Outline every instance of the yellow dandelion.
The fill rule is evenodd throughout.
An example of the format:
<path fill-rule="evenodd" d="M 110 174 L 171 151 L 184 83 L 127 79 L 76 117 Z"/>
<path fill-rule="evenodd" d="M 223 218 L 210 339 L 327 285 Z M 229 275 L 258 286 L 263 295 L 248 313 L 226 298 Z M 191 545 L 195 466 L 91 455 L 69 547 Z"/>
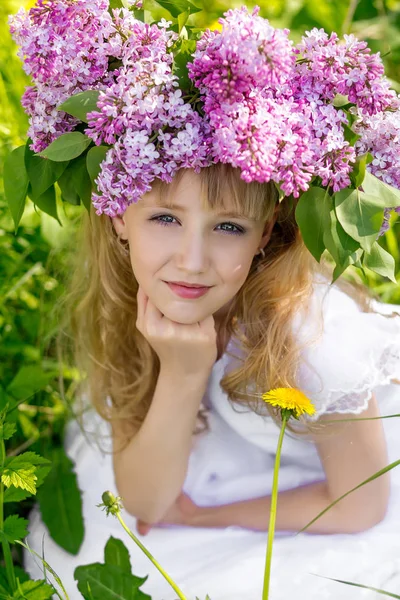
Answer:
<path fill-rule="evenodd" d="M 270 390 L 262 395 L 263 400 L 273 406 L 276 406 L 283 410 L 291 411 L 293 416 L 297 418 L 304 413 L 311 415 L 315 414 L 315 407 L 306 395 L 302 391 L 295 388 L 276 388 Z"/>

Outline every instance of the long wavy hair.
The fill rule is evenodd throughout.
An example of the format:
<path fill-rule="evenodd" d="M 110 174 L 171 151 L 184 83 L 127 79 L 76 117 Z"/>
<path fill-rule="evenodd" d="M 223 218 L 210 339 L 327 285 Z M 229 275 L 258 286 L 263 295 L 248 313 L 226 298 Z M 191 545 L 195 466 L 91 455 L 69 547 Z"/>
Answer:
<path fill-rule="evenodd" d="M 229 340 L 233 336 L 241 341 L 245 359 L 222 377 L 220 384 L 231 402 L 245 404 L 253 411 L 265 414 L 266 408 L 275 420 L 279 421 L 278 413 L 261 400 L 261 394 L 274 387 L 296 387 L 296 378 L 302 349 L 293 334 L 293 318 L 307 304 L 313 291 L 313 279 L 318 272 L 331 278 L 333 268 L 326 262 L 317 263 L 305 246 L 295 219 L 296 199 L 286 197 L 281 200 L 273 183 L 244 182 L 240 177 L 240 171 L 228 165 L 218 163 L 200 171 L 205 201 L 213 210 L 223 207 L 227 192 L 245 216 L 265 222 L 272 220 L 275 207 L 279 203 L 278 215 L 269 241 L 265 248 L 265 257 L 256 256 L 244 283 L 232 302 L 221 328 Z M 67 345 L 72 354 L 72 360 L 83 376 L 79 395 L 86 394 L 103 419 L 124 424 L 123 434 L 126 444 L 144 421 L 152 401 L 160 369 L 158 356 L 144 337 L 136 328 L 138 283 L 133 273 L 128 250 L 118 238 L 110 218 L 105 215 L 97 216 L 92 205 L 90 216 L 84 211 L 72 245 L 74 249 L 67 292 L 59 308 L 62 319 L 58 341 L 64 351 Z M 371 312 L 371 292 L 362 284 L 341 279 L 336 284 L 355 300 L 364 312 Z M 158 181 L 154 184 L 165 201 L 184 173 L 182 168 L 170 185 Z M 201 404 L 194 434 L 208 429 L 207 408 Z"/>

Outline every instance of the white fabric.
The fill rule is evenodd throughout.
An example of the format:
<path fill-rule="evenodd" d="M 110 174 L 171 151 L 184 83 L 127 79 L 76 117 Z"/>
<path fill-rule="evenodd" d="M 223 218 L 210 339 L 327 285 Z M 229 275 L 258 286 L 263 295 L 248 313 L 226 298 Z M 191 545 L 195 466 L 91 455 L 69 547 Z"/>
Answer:
<path fill-rule="evenodd" d="M 317 405 L 319 413 L 337 411 L 359 413 L 365 407 L 372 392 L 377 396 L 382 415 L 400 413 L 400 385 L 388 384 L 391 377 L 400 379 L 400 306 L 374 305 L 383 312 L 399 311 L 399 316 L 391 320 L 374 314 L 362 314 L 351 300 L 334 286 L 330 288 L 322 284 L 316 291 L 306 319 L 298 318 L 294 325 L 299 336 L 309 339 L 321 332 L 317 312 L 322 306 L 324 327 L 318 341 L 305 352 L 304 363 L 299 371 L 301 387 Z M 310 600 L 353 600 L 382 598 L 376 593 L 333 582 L 311 574 L 354 581 L 400 594 L 400 469 L 396 467 L 392 472 L 391 500 L 387 515 L 381 523 L 366 532 L 351 535 L 277 534 L 274 547 L 270 600 L 293 600 L 301 597 Z M 229 358 L 226 354 L 213 367 L 205 399 L 210 407 L 210 431 L 198 437 L 190 458 L 184 489 L 200 506 L 216 505 L 268 495 L 271 490 L 273 465 L 279 430 L 271 419 L 233 408 L 219 386 L 223 370 L 229 367 Z M 171 527 L 154 528 L 142 541 L 191 600 L 196 596 L 203 600 L 208 592 L 212 600 L 260 600 L 265 559 L 266 534 L 234 527 L 224 529 Z M 46 535 L 45 550 L 47 559 L 64 581 L 72 600 L 81 598 L 73 579 L 75 566 L 103 560 L 103 548 L 110 535 L 120 538 L 129 547 L 134 573 L 141 576 L 151 575 L 141 589 L 155 600 L 176 600 L 176 595 L 164 579 L 124 532 L 117 521 L 96 507 L 105 489 L 116 491 L 111 454 L 101 454 L 96 444 L 90 444 L 90 430 L 107 437 L 110 433 L 109 426 L 93 413 L 86 414 L 87 440 L 74 422 L 69 425 L 66 446 L 69 454 L 75 462 L 79 485 L 82 491 L 85 523 L 85 538 L 78 556 L 68 555 Z M 279 480 L 281 491 L 324 479 L 324 473 L 314 445 L 302 439 L 285 436 Z M 400 441 L 398 419 L 383 419 L 390 461 L 400 459 Z M 31 514 L 29 543 L 40 553 L 44 527 L 37 509 Z M 30 556 L 25 555 L 26 567 L 33 576 L 40 577 L 40 571 Z M 135 517 L 125 514 L 127 524 L 135 531 Z"/>

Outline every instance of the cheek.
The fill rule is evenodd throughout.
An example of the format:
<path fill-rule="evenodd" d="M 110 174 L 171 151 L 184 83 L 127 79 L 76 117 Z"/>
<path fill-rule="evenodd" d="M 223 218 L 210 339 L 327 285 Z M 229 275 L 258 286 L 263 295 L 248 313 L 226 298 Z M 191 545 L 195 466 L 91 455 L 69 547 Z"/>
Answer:
<path fill-rule="evenodd" d="M 250 267 L 251 261 L 241 258 L 230 262 L 226 269 L 225 280 L 233 285 L 241 285 L 245 280 L 248 274 Z"/>

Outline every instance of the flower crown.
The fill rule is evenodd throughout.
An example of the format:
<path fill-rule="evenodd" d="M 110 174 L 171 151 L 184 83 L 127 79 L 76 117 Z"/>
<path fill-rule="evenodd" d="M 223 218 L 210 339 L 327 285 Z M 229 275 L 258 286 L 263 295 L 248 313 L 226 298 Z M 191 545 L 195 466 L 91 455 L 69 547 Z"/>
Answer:
<path fill-rule="evenodd" d="M 388 229 L 392 209 L 400 214 L 400 98 L 390 89 L 379 53 L 372 55 L 366 43 L 346 34 L 343 39 L 315 28 L 304 35 L 297 46 L 288 38 L 289 29 L 277 29 L 259 15 L 259 8 L 228 10 L 219 21 L 219 31 L 200 30 L 186 24 L 190 14 L 199 11 L 189 0 L 181 0 L 179 5 L 157 0 L 171 11 L 171 21 L 148 22 L 152 17 L 139 1 L 110 0 L 38 0 L 34 8 L 9 17 L 9 24 L 26 72 L 31 76 L 34 85 L 26 89 L 21 102 L 30 119 L 29 140 L 8 157 L 5 172 L 5 191 L 17 228 L 27 194 L 39 208 L 57 218 L 54 183 L 59 185 L 63 201 L 95 207 L 97 215 L 118 216 L 150 189 L 155 178 L 169 183 L 180 168 L 200 169 L 222 161 L 240 169 L 243 181 L 275 182 L 281 200 L 287 195 L 298 199 L 295 216 L 305 244 L 318 262 L 326 249 L 336 263 L 333 281 L 350 265 L 365 266 L 395 281 L 393 257 L 376 242 Z"/>

